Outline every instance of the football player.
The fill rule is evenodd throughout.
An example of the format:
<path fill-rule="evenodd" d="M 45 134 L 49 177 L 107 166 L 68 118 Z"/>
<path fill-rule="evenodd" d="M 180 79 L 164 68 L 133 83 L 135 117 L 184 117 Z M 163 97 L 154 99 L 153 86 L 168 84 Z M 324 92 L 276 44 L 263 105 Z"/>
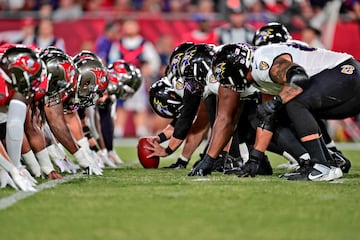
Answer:
<path fill-rule="evenodd" d="M 276 125 L 276 114 L 284 107 L 302 143 L 311 156 L 311 161 L 306 162 L 304 170 L 295 175 L 289 177 L 290 180 L 333 180 L 343 175 L 340 169 L 331 167 L 328 161 L 332 159 L 322 141 L 318 125 L 314 117 L 325 119 L 340 119 L 352 116 L 360 112 L 360 107 L 357 103 L 360 99 L 358 92 L 360 88 L 359 63 L 349 54 L 308 47 L 294 42 L 295 43 L 274 44 L 263 46 L 255 50 L 251 47 L 244 44 L 229 46 L 235 52 L 242 52 L 235 58 L 219 61 L 215 68 L 220 64 L 226 69 L 237 68 L 240 74 L 235 79 L 234 85 L 243 86 L 244 80 L 251 83 L 265 93 L 276 96 L 271 100 L 264 103 L 258 107 L 258 114 L 261 120 L 257 130 L 257 141 L 254 148 L 261 152 L 265 151 Z M 258 160 L 254 158 L 244 170 L 250 174 L 257 168 Z M 221 50 L 226 52 L 226 47 Z"/>

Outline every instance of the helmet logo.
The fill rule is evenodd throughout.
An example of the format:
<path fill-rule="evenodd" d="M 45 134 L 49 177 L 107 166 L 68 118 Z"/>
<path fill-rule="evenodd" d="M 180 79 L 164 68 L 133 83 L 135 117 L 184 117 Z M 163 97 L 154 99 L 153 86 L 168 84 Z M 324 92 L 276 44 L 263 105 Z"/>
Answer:
<path fill-rule="evenodd" d="M 60 62 L 59 64 L 65 71 L 65 80 L 68 82 L 72 83 L 73 81 L 73 79 L 75 75 L 75 70 L 73 65 L 69 62 Z"/>
<path fill-rule="evenodd" d="M 126 72 L 125 66 L 124 63 L 120 62 L 115 62 L 114 64 L 113 62 L 113 67 L 116 72 L 125 74 Z"/>
<path fill-rule="evenodd" d="M 26 72 L 27 72 L 32 75 L 34 75 L 39 72 L 41 68 L 41 64 L 33 59 L 26 55 L 19 56 L 21 57 L 16 58 L 15 62 L 10 64 L 10 66 L 19 68 Z"/>
<path fill-rule="evenodd" d="M 96 81 L 97 86 L 98 84 L 98 89 L 101 90 L 105 90 L 107 87 L 107 80 L 105 71 L 101 69 L 91 69 L 90 71 L 95 75 Z"/>
<path fill-rule="evenodd" d="M 219 81 L 223 78 L 223 74 L 225 70 L 225 63 L 220 63 L 216 65 L 215 68 L 214 72 L 214 76 L 217 81 Z"/>
<path fill-rule="evenodd" d="M 182 64 L 181 68 L 185 68 L 186 66 L 190 65 L 190 61 L 194 55 L 196 51 L 197 50 L 191 50 L 193 51 L 188 51 L 184 54 L 182 62 Z"/>
<path fill-rule="evenodd" d="M 168 105 L 163 105 L 160 100 L 159 100 L 155 98 L 154 97 L 153 104 L 154 102 L 154 106 L 156 106 L 156 110 L 159 112 L 164 114 L 168 116 L 173 116 L 173 115 L 168 109 Z"/>
<path fill-rule="evenodd" d="M 183 55 L 183 53 L 179 53 L 175 55 L 171 62 L 171 71 L 174 72 L 175 72 L 178 64 L 180 60 L 182 55 Z"/>

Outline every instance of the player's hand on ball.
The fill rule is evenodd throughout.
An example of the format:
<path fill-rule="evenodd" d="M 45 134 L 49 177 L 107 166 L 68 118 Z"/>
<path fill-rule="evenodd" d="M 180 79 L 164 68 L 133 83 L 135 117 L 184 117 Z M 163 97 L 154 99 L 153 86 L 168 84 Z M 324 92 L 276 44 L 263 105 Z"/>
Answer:
<path fill-rule="evenodd" d="M 143 147 L 146 149 L 152 152 L 149 156 L 148 154 L 149 159 L 151 157 L 157 156 L 162 157 L 168 156 L 168 153 L 166 153 L 165 148 L 161 146 L 158 142 L 154 141 L 152 141 L 149 139 L 147 139 L 149 145 Z"/>

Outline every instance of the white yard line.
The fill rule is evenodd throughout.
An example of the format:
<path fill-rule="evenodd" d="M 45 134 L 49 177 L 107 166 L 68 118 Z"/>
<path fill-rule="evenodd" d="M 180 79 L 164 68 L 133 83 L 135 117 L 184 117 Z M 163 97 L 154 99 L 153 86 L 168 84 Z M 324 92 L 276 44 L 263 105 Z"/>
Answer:
<path fill-rule="evenodd" d="M 0 198 L 0 210 L 6 209 L 6 208 L 10 207 L 15 204 L 19 201 L 42 191 L 43 190 L 47 189 L 52 188 L 59 184 L 71 181 L 71 180 L 76 179 L 82 178 L 88 176 L 81 173 L 75 173 L 77 174 L 69 175 L 65 176 L 63 179 L 55 180 L 50 180 L 39 185 L 35 186 L 35 187 L 37 191 L 35 192 L 27 192 L 19 191 L 9 196 L 2 198 Z M 127 163 L 123 164 L 123 168 L 124 167 L 132 166 L 138 164 L 140 163 L 137 161 Z"/>
<path fill-rule="evenodd" d="M 20 191 L 7 197 L 1 198 L 0 201 L 0 210 L 6 209 L 7 208 L 15 204 L 19 201 L 26 198 L 31 196 L 46 189 L 55 187 L 56 185 L 70 181 L 74 179 L 85 177 L 87 175 L 85 175 L 81 173 L 77 173 L 77 174 L 65 176 L 63 179 L 55 180 L 48 181 L 36 186 L 36 192 L 26 192 Z"/>

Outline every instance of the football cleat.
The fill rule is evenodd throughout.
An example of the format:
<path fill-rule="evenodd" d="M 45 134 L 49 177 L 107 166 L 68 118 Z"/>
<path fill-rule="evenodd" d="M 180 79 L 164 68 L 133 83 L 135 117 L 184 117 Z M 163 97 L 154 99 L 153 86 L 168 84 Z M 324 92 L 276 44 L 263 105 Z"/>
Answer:
<path fill-rule="evenodd" d="M 332 164 L 336 167 L 340 167 L 343 173 L 348 173 L 351 167 L 351 163 L 349 159 L 348 159 L 343 155 L 341 151 L 333 151 L 329 149 L 328 150 L 329 152 L 333 158 L 335 164 Z"/>
<path fill-rule="evenodd" d="M 167 166 L 163 168 L 172 169 L 186 169 L 188 162 L 186 161 L 184 161 L 179 158 L 178 158 L 176 162 L 177 163 L 174 163 L 168 166 Z"/>

